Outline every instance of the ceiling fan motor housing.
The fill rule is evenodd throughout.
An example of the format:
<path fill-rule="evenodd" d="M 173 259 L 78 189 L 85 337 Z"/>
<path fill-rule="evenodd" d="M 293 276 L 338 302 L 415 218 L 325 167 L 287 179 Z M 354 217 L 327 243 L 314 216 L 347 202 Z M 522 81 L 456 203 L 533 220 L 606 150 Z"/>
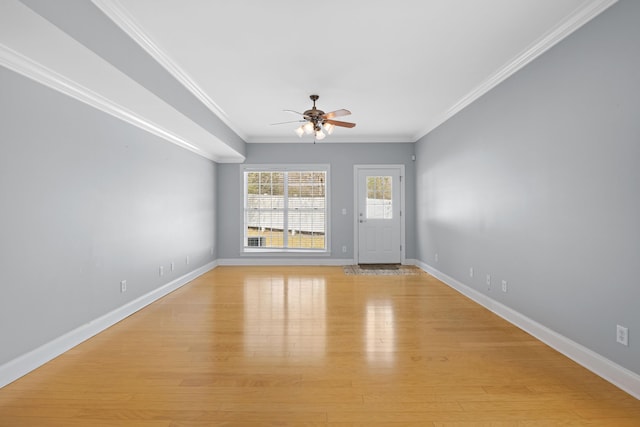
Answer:
<path fill-rule="evenodd" d="M 310 110 L 306 110 L 303 114 L 305 115 L 303 116 L 307 116 L 312 119 L 321 119 L 324 114 L 324 111 L 317 109 L 314 108 Z"/>

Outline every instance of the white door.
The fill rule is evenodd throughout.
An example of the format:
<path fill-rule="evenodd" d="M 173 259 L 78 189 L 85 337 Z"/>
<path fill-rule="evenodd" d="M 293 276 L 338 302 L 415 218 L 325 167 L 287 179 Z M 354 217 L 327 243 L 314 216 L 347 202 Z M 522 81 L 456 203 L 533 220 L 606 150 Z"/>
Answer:
<path fill-rule="evenodd" d="M 357 217 L 358 237 L 357 260 L 358 264 L 383 263 L 401 263 L 401 258 L 401 167 L 378 167 L 369 169 L 360 166 L 357 170 Z"/>

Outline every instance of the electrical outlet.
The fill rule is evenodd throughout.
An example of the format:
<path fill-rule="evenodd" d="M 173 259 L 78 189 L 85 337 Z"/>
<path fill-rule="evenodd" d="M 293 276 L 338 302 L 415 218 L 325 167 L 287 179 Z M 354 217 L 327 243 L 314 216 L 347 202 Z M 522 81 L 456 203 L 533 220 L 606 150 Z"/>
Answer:
<path fill-rule="evenodd" d="M 487 289 L 490 290 L 491 288 L 491 278 L 490 274 L 487 274 L 486 277 L 486 281 Z"/>
<path fill-rule="evenodd" d="M 170 265 L 170 270 L 173 272 L 175 269 L 175 263 L 172 261 Z"/>
<path fill-rule="evenodd" d="M 120 283 L 120 292 L 123 293 L 127 291 L 127 282 L 126 280 L 122 280 Z"/>
<path fill-rule="evenodd" d="M 506 293 L 508 289 L 508 285 L 506 280 L 502 280 L 501 284 L 502 286 L 502 292 L 505 292 Z"/>
<path fill-rule="evenodd" d="M 439 254 L 437 253 L 435 253 L 435 262 L 438 263 L 439 261 Z"/>
<path fill-rule="evenodd" d="M 625 346 L 628 346 L 628 328 L 624 327 L 620 325 L 617 325 L 616 334 L 616 341 L 621 344 Z"/>
<path fill-rule="evenodd" d="M 165 267 L 161 266 L 159 268 L 159 275 L 162 276 L 164 275 L 164 268 Z"/>
<path fill-rule="evenodd" d="M 473 278 L 474 274 L 474 270 L 473 267 L 470 267 L 469 270 L 469 277 Z"/>
<path fill-rule="evenodd" d="M 187 254 L 185 262 L 188 266 L 190 259 L 189 261 L 189 257 Z"/>
<path fill-rule="evenodd" d="M 342 246 L 342 252 L 345 253 L 347 252 L 347 246 Z"/>

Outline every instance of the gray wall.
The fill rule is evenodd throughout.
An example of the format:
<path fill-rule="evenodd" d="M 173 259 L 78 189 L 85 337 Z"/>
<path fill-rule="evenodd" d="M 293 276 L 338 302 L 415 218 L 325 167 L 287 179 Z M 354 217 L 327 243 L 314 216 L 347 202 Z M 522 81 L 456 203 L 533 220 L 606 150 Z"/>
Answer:
<path fill-rule="evenodd" d="M 414 183 L 414 162 L 410 159 L 414 152 L 414 144 L 382 144 L 378 143 L 334 144 L 325 142 L 313 144 L 307 141 L 302 141 L 298 144 L 267 144 L 261 143 L 247 144 L 247 164 L 283 164 L 294 163 L 311 164 L 315 163 L 330 164 L 331 250 L 330 258 L 337 259 L 353 258 L 353 207 L 354 203 L 353 184 L 354 164 L 404 164 L 406 176 L 406 258 L 414 258 L 415 254 L 414 226 L 415 222 Z M 242 193 L 241 164 L 220 164 L 218 168 L 218 187 L 217 191 L 219 203 L 218 218 L 218 231 L 219 258 L 236 259 L 240 257 L 242 233 Z M 347 246 L 347 253 L 341 253 L 341 246 Z M 341 214 L 343 207 L 347 209 L 347 216 Z M 249 259 L 249 255 L 242 258 Z"/>
<path fill-rule="evenodd" d="M 215 259 L 210 252 L 215 243 L 216 164 L 81 103 L 0 67 L 0 290 L 0 365 L 74 329 Z M 122 279 L 128 280 L 128 291 L 121 295 L 119 285 Z M 159 277 L 159 265 L 164 265 L 166 275 Z M 170 261 L 175 261 L 176 271 L 169 272 Z"/>
<path fill-rule="evenodd" d="M 417 259 L 443 272 L 640 375 L 640 307 L 640 107 L 640 1 L 622 0 L 416 144 L 417 220 Z M 616 323 L 629 327 L 630 347 L 615 344 Z M 509 280 L 509 293 L 499 291 L 500 279 Z M 485 274 L 493 276 L 493 290 L 486 290 Z M 469 277 L 469 267 L 475 268 L 474 278 Z"/>

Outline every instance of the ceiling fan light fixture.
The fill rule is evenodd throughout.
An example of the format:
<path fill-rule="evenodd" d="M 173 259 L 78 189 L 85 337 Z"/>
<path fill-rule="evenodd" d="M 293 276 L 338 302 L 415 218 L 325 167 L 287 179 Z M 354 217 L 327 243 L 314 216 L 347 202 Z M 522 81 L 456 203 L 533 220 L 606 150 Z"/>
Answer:
<path fill-rule="evenodd" d="M 305 132 L 304 127 L 304 125 L 302 125 L 295 129 L 295 133 L 296 133 L 298 137 L 302 137 L 303 136 Z"/>
<path fill-rule="evenodd" d="M 316 129 L 315 136 L 316 140 L 323 140 L 326 136 L 322 129 L 318 129 L 317 131 Z"/>
<path fill-rule="evenodd" d="M 324 127 L 328 135 L 331 135 L 333 132 L 335 128 L 336 127 L 332 124 L 330 123 L 326 123 L 325 122 Z"/>
<path fill-rule="evenodd" d="M 306 122 L 302 127 L 304 131 L 306 134 L 310 134 L 313 133 L 314 129 L 314 127 L 313 123 L 309 122 Z"/>

